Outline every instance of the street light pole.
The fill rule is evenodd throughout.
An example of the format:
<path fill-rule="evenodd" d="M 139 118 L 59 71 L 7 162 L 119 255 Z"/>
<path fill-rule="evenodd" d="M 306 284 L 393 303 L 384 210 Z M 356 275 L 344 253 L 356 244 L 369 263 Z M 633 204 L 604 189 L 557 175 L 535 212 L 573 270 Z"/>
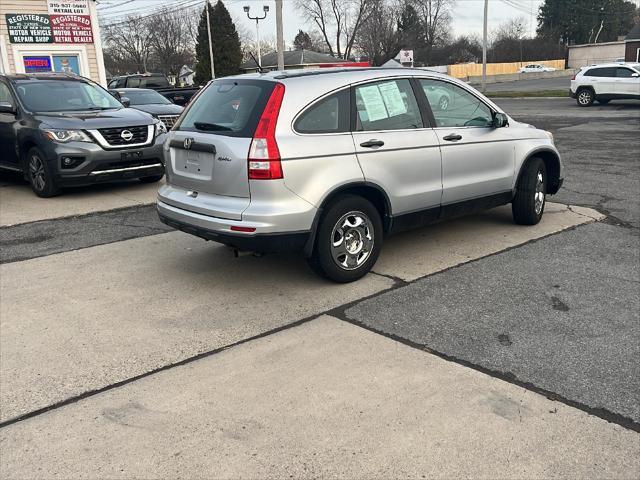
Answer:
<path fill-rule="evenodd" d="M 209 51 L 211 70 L 211 75 L 212 79 L 215 79 L 215 72 L 214 63 L 213 50 L 211 32 L 210 22 L 209 7 L 209 0 L 206 0 L 205 5 L 207 24 L 208 41 L 209 45 Z"/>
<path fill-rule="evenodd" d="M 261 62 L 261 53 L 260 40 L 259 25 L 259 21 L 265 19 L 269 10 L 269 6 L 263 4 L 263 10 L 264 14 L 262 16 L 258 16 L 254 17 L 250 16 L 250 6 L 244 6 L 243 9 L 247 16 L 251 20 L 255 20 L 256 22 L 257 45 L 258 61 L 258 65 L 260 68 L 262 67 Z"/>
<path fill-rule="evenodd" d="M 486 81 L 487 59 L 487 33 L 488 11 L 488 0 L 485 0 L 484 7 L 483 33 L 483 48 L 482 55 L 483 59 L 482 74 L 482 92 L 485 92 L 486 86 Z"/>

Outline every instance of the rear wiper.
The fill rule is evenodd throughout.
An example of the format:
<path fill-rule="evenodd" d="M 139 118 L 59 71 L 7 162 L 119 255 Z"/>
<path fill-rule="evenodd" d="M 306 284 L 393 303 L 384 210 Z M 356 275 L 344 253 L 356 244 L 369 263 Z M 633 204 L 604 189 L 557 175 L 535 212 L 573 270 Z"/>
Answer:
<path fill-rule="evenodd" d="M 232 129 L 228 127 L 221 125 L 212 123 L 202 122 L 194 122 L 194 126 L 199 130 L 210 131 L 231 131 Z"/>

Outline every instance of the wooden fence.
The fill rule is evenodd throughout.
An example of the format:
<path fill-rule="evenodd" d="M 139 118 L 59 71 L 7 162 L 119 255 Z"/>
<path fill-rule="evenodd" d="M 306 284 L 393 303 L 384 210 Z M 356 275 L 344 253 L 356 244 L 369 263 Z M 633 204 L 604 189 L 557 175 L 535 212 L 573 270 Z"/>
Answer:
<path fill-rule="evenodd" d="M 533 64 L 541 64 L 561 70 L 565 68 L 565 59 L 558 60 L 529 61 L 525 62 L 499 63 L 487 63 L 487 75 L 496 75 L 517 73 L 520 68 L 526 65 Z M 482 76 L 482 64 L 472 63 L 474 64 L 463 64 L 449 65 L 447 68 L 448 75 L 458 78 L 465 78 L 471 76 Z"/>

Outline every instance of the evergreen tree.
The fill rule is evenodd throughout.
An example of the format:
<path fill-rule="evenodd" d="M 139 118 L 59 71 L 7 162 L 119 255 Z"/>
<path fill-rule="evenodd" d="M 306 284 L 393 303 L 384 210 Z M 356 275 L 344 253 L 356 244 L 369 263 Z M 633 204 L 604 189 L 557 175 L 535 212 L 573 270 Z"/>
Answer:
<path fill-rule="evenodd" d="M 211 27 L 215 72 L 216 78 L 240 73 L 240 67 L 242 60 L 241 44 L 234 24 L 228 11 L 221 0 L 218 0 L 214 7 L 208 4 Z M 196 47 L 196 56 L 195 79 L 196 84 L 203 84 L 211 79 L 211 69 L 207 27 L 206 10 L 203 9 L 198 28 L 198 33 Z"/>
<path fill-rule="evenodd" d="M 539 36 L 553 41 L 573 44 L 592 43 L 597 39 L 598 43 L 618 40 L 618 36 L 626 35 L 633 25 L 633 19 L 636 9 L 633 2 L 626 0 L 545 0 L 539 11 L 537 32 Z"/>
<path fill-rule="evenodd" d="M 308 33 L 301 30 L 297 34 L 294 39 L 294 48 L 297 50 L 313 50 L 313 43 L 311 38 Z"/>

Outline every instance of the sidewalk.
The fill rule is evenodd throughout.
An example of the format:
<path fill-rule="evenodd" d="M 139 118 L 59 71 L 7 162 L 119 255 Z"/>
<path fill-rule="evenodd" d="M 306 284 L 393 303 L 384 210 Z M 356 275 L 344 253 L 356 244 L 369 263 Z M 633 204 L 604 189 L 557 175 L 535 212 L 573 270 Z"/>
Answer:
<path fill-rule="evenodd" d="M 3 478 L 243 478 L 310 478 L 315 477 L 376 478 L 553 478 L 637 478 L 640 467 L 640 449 L 637 434 L 521 388 L 404 345 L 332 317 L 326 316 L 180 367 L 175 368 L 8 427 L 0 433 Z"/>

